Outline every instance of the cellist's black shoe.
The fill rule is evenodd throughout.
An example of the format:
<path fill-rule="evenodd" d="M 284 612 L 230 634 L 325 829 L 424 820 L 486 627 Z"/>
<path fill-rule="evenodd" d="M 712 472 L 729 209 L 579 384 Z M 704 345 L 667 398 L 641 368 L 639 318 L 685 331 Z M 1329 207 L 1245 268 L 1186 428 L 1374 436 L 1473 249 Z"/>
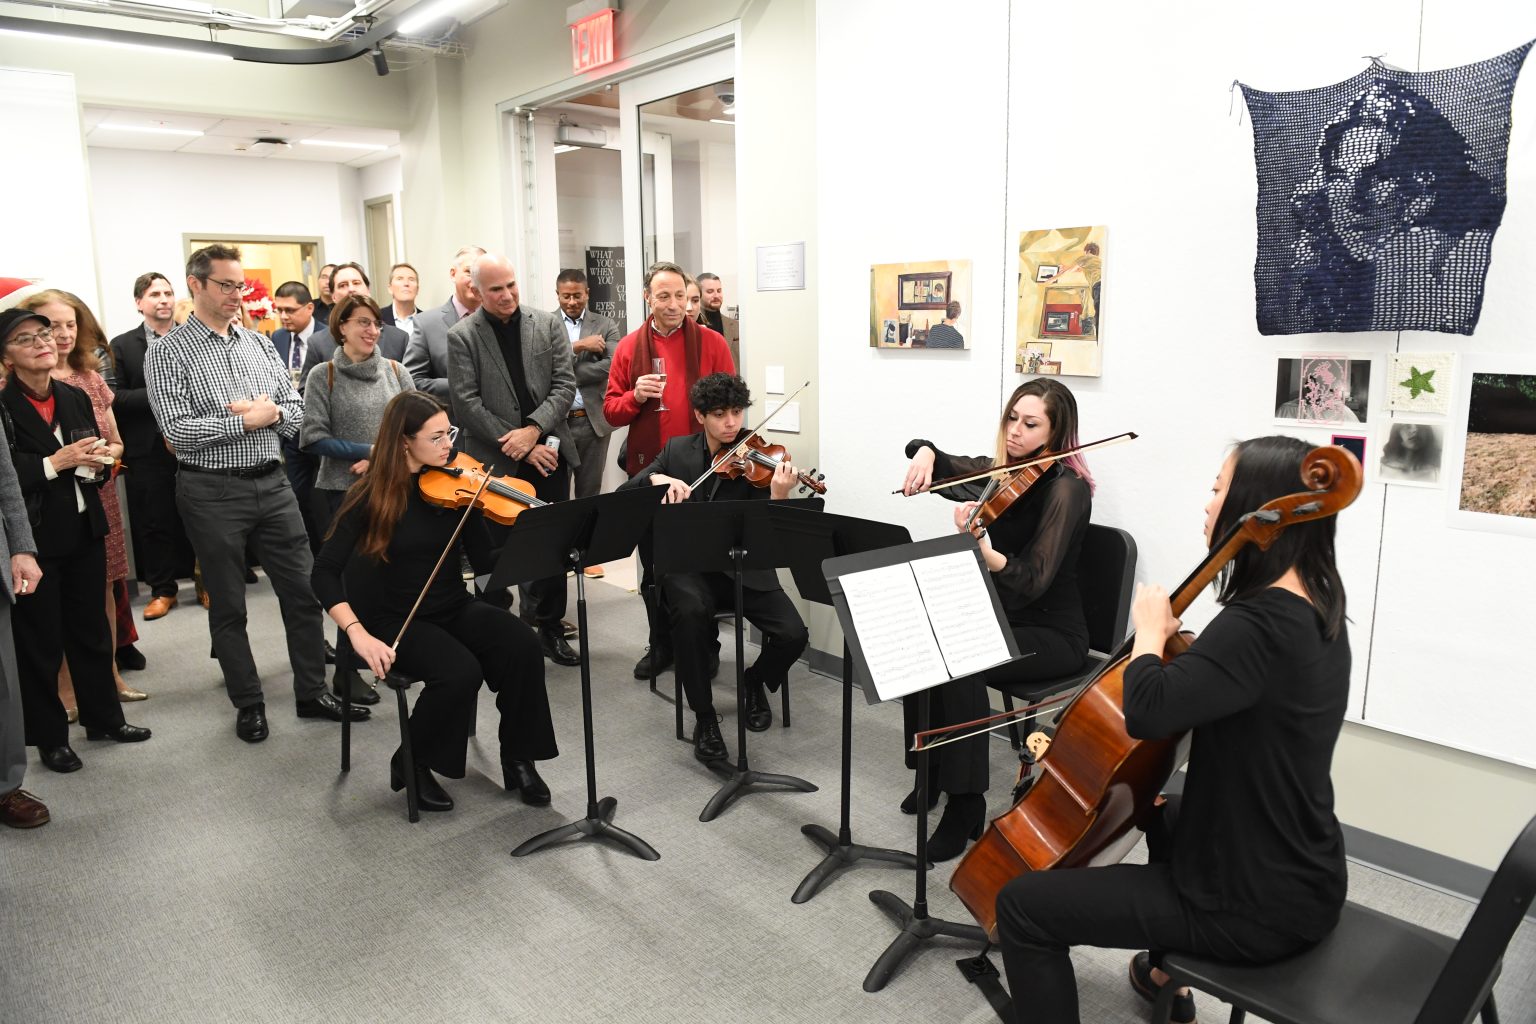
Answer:
<path fill-rule="evenodd" d="M 944 812 L 938 825 L 929 839 L 926 850 L 928 859 L 935 863 L 950 860 L 958 856 L 965 850 L 968 840 L 980 839 L 985 823 L 986 803 L 983 794 L 966 794 L 950 794 Z"/>
<path fill-rule="evenodd" d="M 454 802 L 433 775 L 428 767 L 417 762 L 415 772 L 418 808 L 425 812 L 445 812 L 453 809 Z M 390 766 L 391 790 L 397 792 L 404 787 L 403 754 L 398 747 Z"/>
<path fill-rule="evenodd" d="M 1149 952 L 1139 952 L 1131 959 L 1129 967 L 1129 978 L 1131 986 L 1141 997 L 1151 1003 L 1155 1003 L 1162 987 L 1153 980 Z M 1193 995 L 1188 992 L 1175 995 L 1171 1005 L 1170 1019 L 1173 1024 L 1196 1024 L 1196 1010 Z"/>
<path fill-rule="evenodd" d="M 708 764 L 729 759 L 729 754 L 719 727 L 719 716 L 713 713 L 697 717 L 693 738 L 694 755 L 698 761 Z"/>
<path fill-rule="evenodd" d="M 768 702 L 763 681 L 750 668 L 745 672 L 746 702 L 746 729 L 755 732 L 764 732 L 771 727 L 773 719 L 772 710 Z"/>

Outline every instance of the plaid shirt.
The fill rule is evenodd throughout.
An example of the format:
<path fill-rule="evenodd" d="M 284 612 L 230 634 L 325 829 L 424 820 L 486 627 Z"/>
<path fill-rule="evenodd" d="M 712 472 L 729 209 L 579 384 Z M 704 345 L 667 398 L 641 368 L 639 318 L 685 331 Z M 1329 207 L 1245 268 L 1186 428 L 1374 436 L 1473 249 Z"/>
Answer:
<path fill-rule="evenodd" d="M 303 421 L 303 402 L 271 344 L 263 336 L 242 327 L 232 327 L 228 336 L 215 333 L 195 316 L 148 348 L 145 358 L 145 374 L 150 404 L 159 425 L 179 461 L 208 469 L 251 468 L 280 458 L 279 436 L 296 440 Z M 282 412 L 280 420 L 272 426 L 246 432 L 242 418 L 228 410 L 230 402 L 264 394 L 270 396 Z"/>

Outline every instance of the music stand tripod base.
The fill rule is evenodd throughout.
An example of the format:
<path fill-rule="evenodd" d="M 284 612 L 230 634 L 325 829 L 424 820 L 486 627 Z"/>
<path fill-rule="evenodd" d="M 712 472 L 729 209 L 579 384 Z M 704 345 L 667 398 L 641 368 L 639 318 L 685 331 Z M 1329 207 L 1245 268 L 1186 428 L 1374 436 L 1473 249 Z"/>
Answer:
<path fill-rule="evenodd" d="M 825 850 L 825 856 L 805 877 L 792 895 L 792 903 L 799 904 L 809 902 L 838 872 L 852 867 L 861 860 L 889 863 L 911 870 L 916 869 L 916 857 L 912 854 L 894 849 L 871 847 L 840 840 L 831 830 L 818 824 L 802 825 L 801 833 Z"/>
<path fill-rule="evenodd" d="M 795 776 L 763 772 L 740 768 L 727 768 L 722 761 L 709 764 L 710 769 L 728 771 L 730 776 L 722 787 L 712 796 L 699 816 L 701 822 L 712 821 L 739 795 L 746 791 L 747 787 L 758 785 L 774 785 L 806 793 L 818 791 L 818 786 Z"/>
<path fill-rule="evenodd" d="M 946 937 L 983 943 L 987 940 L 980 926 L 955 923 L 928 916 L 919 916 L 911 906 L 893 893 L 876 889 L 869 894 L 870 900 L 894 919 L 900 926 L 900 932 L 871 968 L 863 983 L 863 991 L 872 993 L 882 990 L 905 960 L 924 941 L 939 937 Z"/>
<path fill-rule="evenodd" d="M 652 861 L 659 860 L 659 854 L 643 840 L 612 823 L 618 801 L 612 796 L 601 798 L 587 817 L 562 825 L 530 838 L 513 850 L 512 855 L 516 857 L 525 856 L 545 847 L 572 838 L 604 838 L 612 840 L 642 859 Z"/>

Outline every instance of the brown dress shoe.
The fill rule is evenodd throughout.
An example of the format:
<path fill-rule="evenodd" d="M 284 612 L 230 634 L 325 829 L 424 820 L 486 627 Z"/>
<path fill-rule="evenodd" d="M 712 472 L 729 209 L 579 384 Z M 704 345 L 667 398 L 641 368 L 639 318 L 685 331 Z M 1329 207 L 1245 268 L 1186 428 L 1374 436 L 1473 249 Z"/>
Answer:
<path fill-rule="evenodd" d="M 21 789 L 17 788 L 0 797 L 0 822 L 15 828 L 31 828 L 40 826 L 49 822 L 50 818 L 47 807 L 33 795 Z"/>
<path fill-rule="evenodd" d="M 178 599 L 174 596 L 159 596 L 154 598 L 146 605 L 143 617 L 145 621 L 151 621 L 163 617 L 178 604 Z"/>

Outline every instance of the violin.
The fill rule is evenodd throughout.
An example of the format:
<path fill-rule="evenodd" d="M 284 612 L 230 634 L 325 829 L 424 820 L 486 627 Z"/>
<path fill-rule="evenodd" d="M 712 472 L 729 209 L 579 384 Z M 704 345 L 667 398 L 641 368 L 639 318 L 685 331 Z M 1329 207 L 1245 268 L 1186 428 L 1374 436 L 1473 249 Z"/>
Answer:
<path fill-rule="evenodd" d="M 1006 475 L 991 477 L 966 522 L 966 528 L 974 533 L 991 526 L 1000 517 L 1056 464 L 1057 456 L 1042 448 L 1030 456 L 1021 467 Z"/>
<path fill-rule="evenodd" d="M 1001 888 L 1025 871 L 1118 863 L 1136 842 L 1135 828 L 1145 824 L 1167 779 L 1187 757 L 1189 734 L 1154 740 L 1133 740 L 1126 731 L 1123 699 L 1124 675 L 1135 640 L 1128 636 L 1104 667 L 1064 708 L 1054 739 L 1038 757 L 1039 776 L 1019 794 L 1012 809 L 995 819 L 953 872 L 950 887 L 996 943 L 996 903 Z M 1354 456 L 1339 446 L 1312 449 L 1303 463 L 1301 476 L 1308 489 L 1272 501 L 1241 518 L 1169 599 L 1175 616 L 1180 616 L 1248 542 L 1266 550 L 1287 526 L 1335 515 L 1353 501 L 1361 490 L 1362 470 Z M 1193 635 L 1183 632 L 1170 638 L 1162 656 L 1165 662 L 1186 650 Z M 985 719 L 920 734 L 919 741 L 990 721 Z"/>
<path fill-rule="evenodd" d="M 782 445 L 768 443 L 753 433 L 736 445 L 734 454 L 715 463 L 712 468 L 714 472 L 729 479 L 742 478 L 755 487 L 761 488 L 769 486 L 779 465 L 792 461 L 787 449 Z M 802 489 L 808 489 L 819 495 L 825 494 L 824 474 L 817 475 L 814 468 L 808 472 L 796 471 L 796 478 Z"/>
<path fill-rule="evenodd" d="M 524 509 L 549 504 L 536 496 L 534 485 L 528 481 L 514 477 L 490 477 L 483 464 L 466 453 L 457 452 L 449 463 L 443 466 L 428 465 L 419 478 L 419 488 L 424 501 L 449 510 L 477 506 L 485 517 L 500 524 L 510 526 Z"/>

